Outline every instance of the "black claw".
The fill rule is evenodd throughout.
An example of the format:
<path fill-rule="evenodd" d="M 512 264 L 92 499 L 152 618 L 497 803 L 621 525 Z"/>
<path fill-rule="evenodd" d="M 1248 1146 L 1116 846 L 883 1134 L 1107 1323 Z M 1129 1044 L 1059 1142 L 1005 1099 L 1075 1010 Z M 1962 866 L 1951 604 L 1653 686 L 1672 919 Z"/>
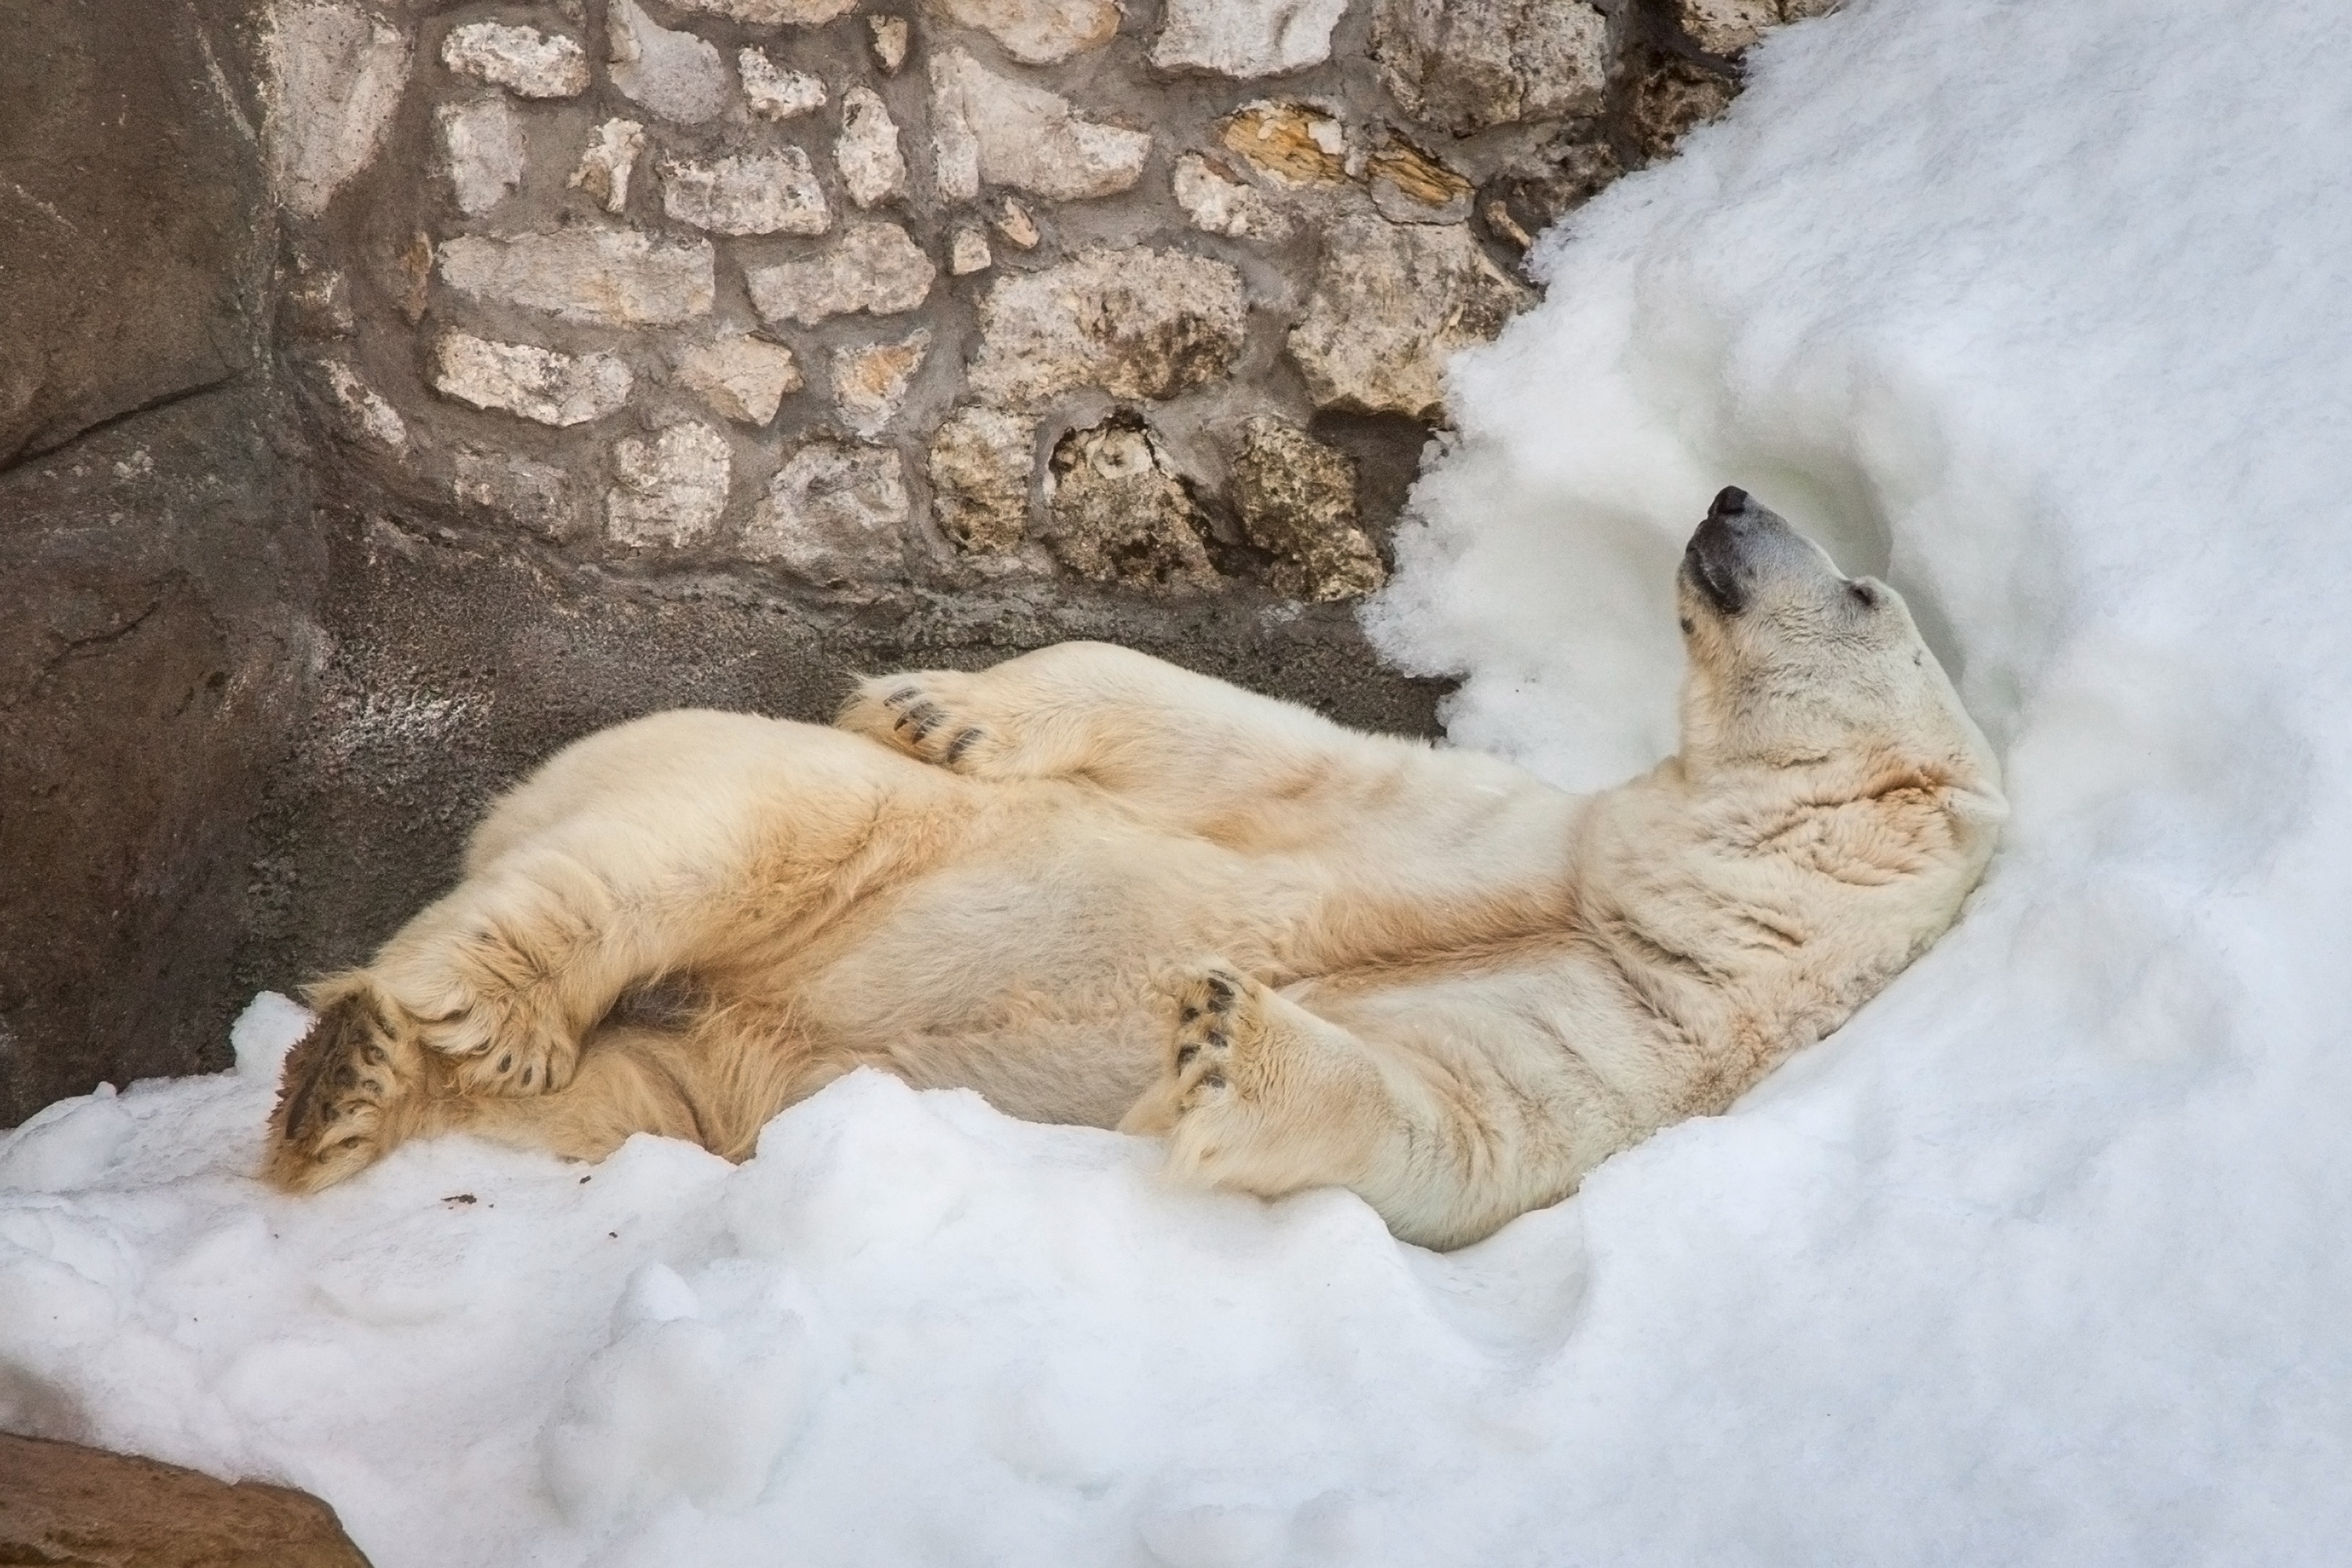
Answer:
<path fill-rule="evenodd" d="M 1180 1023 L 1189 1023 L 1198 1018 L 1201 1015 L 1201 1009 L 1188 1004 L 1180 1008 Z"/>
<path fill-rule="evenodd" d="M 1212 1030 L 1206 1033 L 1205 1041 L 1210 1047 L 1221 1050 L 1224 1049 L 1228 1043 L 1227 1036 L 1221 1030 Z"/>
<path fill-rule="evenodd" d="M 895 708 L 902 708 L 917 700 L 921 695 L 920 688 L 912 685 L 898 689 L 884 699 L 885 705 Z"/>
<path fill-rule="evenodd" d="M 533 1082 L 535 1068 L 531 1067 L 526 1067 L 523 1070 L 520 1080 L 523 1087 L 529 1088 Z"/>
<path fill-rule="evenodd" d="M 1176 1062 L 1179 1068 L 1183 1068 L 1198 1056 L 1201 1047 L 1196 1044 L 1190 1044 L 1181 1048 L 1177 1054 Z"/>
<path fill-rule="evenodd" d="M 1212 1071 L 1203 1075 L 1200 1080 L 1201 1087 L 1208 1089 L 1221 1089 L 1225 1087 L 1226 1079 L 1221 1072 Z"/>
<path fill-rule="evenodd" d="M 1229 1004 L 1236 993 L 1231 983 L 1221 975 L 1210 975 L 1205 983 L 1216 1001 L 1211 1005 L 1214 1007 L 1220 1004 Z"/>
<path fill-rule="evenodd" d="M 511 1053 L 502 1054 L 496 1066 L 496 1070 L 502 1074 L 509 1070 L 511 1067 L 512 1059 Z"/>
<path fill-rule="evenodd" d="M 951 763 L 959 762 L 966 752 L 982 737 L 980 730 L 968 728 L 959 732 L 950 743 L 947 752 L 947 760 Z"/>

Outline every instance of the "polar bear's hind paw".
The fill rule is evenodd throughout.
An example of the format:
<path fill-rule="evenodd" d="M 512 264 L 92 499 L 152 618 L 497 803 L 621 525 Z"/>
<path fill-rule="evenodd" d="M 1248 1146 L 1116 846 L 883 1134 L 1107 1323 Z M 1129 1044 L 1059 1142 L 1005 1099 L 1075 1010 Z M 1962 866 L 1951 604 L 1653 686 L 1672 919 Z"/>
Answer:
<path fill-rule="evenodd" d="M 366 992 L 349 992 L 325 1003 L 313 1027 L 289 1055 L 282 1068 L 280 1095 L 270 1120 L 265 1176 L 282 1191 L 312 1192 L 335 1184 L 378 1160 L 393 1141 L 389 1122 L 395 1107 L 415 1089 L 419 1071 L 416 1043 L 405 1039 Z"/>

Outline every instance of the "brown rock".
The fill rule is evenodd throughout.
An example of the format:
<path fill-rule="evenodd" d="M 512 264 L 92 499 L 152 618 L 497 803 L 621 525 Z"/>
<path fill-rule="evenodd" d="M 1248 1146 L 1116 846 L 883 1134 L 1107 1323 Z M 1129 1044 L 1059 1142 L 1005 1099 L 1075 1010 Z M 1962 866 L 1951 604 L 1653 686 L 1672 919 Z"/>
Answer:
<path fill-rule="evenodd" d="M 1359 527 L 1354 466 L 1345 454 L 1315 440 L 1297 426 L 1262 416 L 1244 425 L 1243 449 L 1234 463 L 1232 493 L 1250 542 L 1277 557 L 1269 584 L 1288 597 L 1322 602 L 1365 596 L 1386 582 L 1386 571 L 1372 542 Z"/>
<path fill-rule="evenodd" d="M 899 342 L 835 348 L 831 359 L 831 377 L 836 407 L 845 425 L 856 434 L 871 439 L 887 426 L 903 405 L 913 377 L 928 353 L 932 335 L 926 328 Z"/>
<path fill-rule="evenodd" d="M 1219 124 L 1221 143 L 1265 174 L 1290 185 L 1336 184 L 1346 179 L 1344 131 L 1337 118 L 1307 104 L 1261 102 L 1246 106 Z"/>
<path fill-rule="evenodd" d="M 1588 114 L 1598 110 L 1608 72 L 1607 22 L 1599 11 L 1580 0 L 1381 0 L 1374 20 L 1371 47 L 1391 95 L 1413 117 L 1464 136 L 1497 125 Z"/>
<path fill-rule="evenodd" d="M 331 1507 L 302 1492 L 257 1482 L 225 1483 L 197 1472 L 140 1458 L 26 1437 L 0 1435 L 0 1563 L 60 1565 L 72 1568 L 367 1568 L 368 1561 L 344 1533 Z"/>
<path fill-rule="evenodd" d="M 1286 342 L 1318 406 L 1432 418 L 1442 410 L 1444 363 L 1455 349 L 1492 339 L 1508 318 L 1534 300 L 1533 292 L 1496 268 L 1464 225 L 1398 225 L 1369 215 L 1342 219 L 1328 233 L 1314 292 Z"/>
<path fill-rule="evenodd" d="M 1466 179 L 1402 136 L 1387 135 L 1367 160 L 1365 175 L 1374 205 L 1385 216 L 1398 222 L 1458 223 L 1469 216 L 1473 187 Z"/>
<path fill-rule="evenodd" d="M 1213 586 L 1219 580 L 1201 537 L 1202 514 L 1157 442 L 1138 418 L 1116 415 L 1100 426 L 1071 432 L 1056 447 L 1049 465 L 1045 542 L 1057 559 L 1081 577 L 1138 587 L 1195 588 Z"/>
<path fill-rule="evenodd" d="M 1738 91 L 1736 82 L 1695 62 L 1673 58 L 1659 58 L 1639 75 L 1631 100 L 1629 124 L 1643 160 L 1654 162 L 1668 157 L 1689 130 L 1723 113 Z"/>
<path fill-rule="evenodd" d="M 942 423 L 929 443 L 929 473 L 935 498 L 936 517 L 942 531 L 962 549 L 982 553 L 1003 553 L 1020 544 L 1029 518 L 1029 488 L 1035 428 L 1034 422 L 994 408 L 976 406 L 961 409 Z"/>
<path fill-rule="evenodd" d="M 1227 374 L 1243 345 L 1248 309 L 1240 274 L 1224 263 L 1179 253 L 1134 248 L 1091 251 L 1049 268 L 1003 277 L 994 284 L 980 307 L 982 343 L 971 367 L 971 384 L 982 395 L 1012 404 L 1035 403 L 1074 387 L 1095 385 L 1121 399 L 1162 400 Z"/>

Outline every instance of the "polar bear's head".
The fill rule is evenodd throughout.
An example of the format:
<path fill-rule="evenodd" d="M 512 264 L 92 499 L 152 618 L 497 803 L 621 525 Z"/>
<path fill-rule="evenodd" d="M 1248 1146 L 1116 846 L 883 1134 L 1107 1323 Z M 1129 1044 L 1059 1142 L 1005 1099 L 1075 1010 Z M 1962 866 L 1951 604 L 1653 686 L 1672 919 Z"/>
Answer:
<path fill-rule="evenodd" d="M 1683 766 L 1696 776 L 1725 769 L 1802 767 L 1853 776 L 1858 788 L 1878 778 L 1902 777 L 1949 790 L 1989 816 L 2003 814 L 1997 763 L 1897 594 L 1876 579 L 1845 577 L 1826 552 L 1737 488 L 1720 492 L 1686 548 L 1678 580 L 1679 610 L 1689 659 L 1682 702 Z"/>

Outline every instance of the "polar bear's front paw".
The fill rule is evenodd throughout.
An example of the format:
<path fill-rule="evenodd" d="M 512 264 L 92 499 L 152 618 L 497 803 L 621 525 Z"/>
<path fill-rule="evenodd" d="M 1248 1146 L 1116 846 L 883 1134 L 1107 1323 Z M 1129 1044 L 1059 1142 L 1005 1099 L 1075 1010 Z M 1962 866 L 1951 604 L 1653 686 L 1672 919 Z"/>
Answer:
<path fill-rule="evenodd" d="M 866 679 L 841 715 L 838 724 L 929 763 L 960 772 L 978 773 L 1006 749 L 997 728 L 975 713 L 963 688 L 975 678 L 954 672 L 915 672 Z"/>
<path fill-rule="evenodd" d="M 1224 963 L 1212 963 L 1188 973 L 1169 987 L 1175 1016 L 1161 1077 L 1138 1101 L 1119 1125 L 1124 1131 L 1169 1135 L 1171 1169 L 1182 1177 L 1214 1182 L 1229 1159 L 1261 1132 L 1269 1065 L 1277 1045 L 1269 1015 L 1274 994 L 1242 973 Z"/>
<path fill-rule="evenodd" d="M 381 962 L 377 973 L 387 993 L 415 1018 L 416 1037 L 425 1047 L 455 1062 L 455 1082 L 465 1093 L 531 1096 L 564 1088 L 575 1073 L 580 1050 L 576 1035 L 551 990 L 545 965 L 490 921 L 461 938 Z"/>

